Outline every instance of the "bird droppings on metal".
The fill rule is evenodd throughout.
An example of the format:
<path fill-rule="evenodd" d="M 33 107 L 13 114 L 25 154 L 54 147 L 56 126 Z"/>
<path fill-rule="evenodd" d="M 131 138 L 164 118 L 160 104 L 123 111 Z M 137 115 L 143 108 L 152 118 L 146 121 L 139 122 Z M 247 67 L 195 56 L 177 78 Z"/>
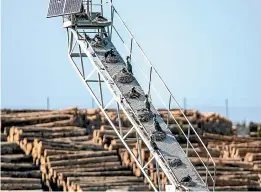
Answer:
<path fill-rule="evenodd" d="M 156 131 L 152 132 L 152 133 L 151 137 L 152 136 L 154 141 L 163 141 L 166 137 L 166 133 L 161 131 Z"/>
<path fill-rule="evenodd" d="M 118 82 L 126 84 L 127 83 L 128 83 L 132 82 L 134 78 L 132 74 L 128 72 L 126 68 L 123 68 L 121 71 L 113 76 L 113 79 Z"/>
<path fill-rule="evenodd" d="M 135 99 L 139 98 L 141 94 L 136 90 L 136 87 L 132 87 L 130 91 L 128 92 L 127 97 L 129 97 L 131 99 Z"/>
<path fill-rule="evenodd" d="M 141 108 L 143 109 L 138 109 L 137 112 L 138 117 L 141 122 L 148 122 L 153 116 L 152 112 L 147 110 L 146 108 Z"/>

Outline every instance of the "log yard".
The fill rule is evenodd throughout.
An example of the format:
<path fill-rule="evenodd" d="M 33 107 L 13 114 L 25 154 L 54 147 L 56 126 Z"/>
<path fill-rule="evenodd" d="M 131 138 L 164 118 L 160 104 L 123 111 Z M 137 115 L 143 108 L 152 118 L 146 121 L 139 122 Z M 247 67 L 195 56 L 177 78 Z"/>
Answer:
<path fill-rule="evenodd" d="M 64 62 L 63 56 L 56 57 L 43 80 L 44 86 L 37 83 L 41 76 L 33 78 L 35 72 L 44 70 L 37 62 L 37 68 L 23 70 L 35 88 L 29 91 L 17 90 L 14 101 L 24 97 L 28 105 L 36 101 L 28 97 L 38 92 L 59 89 L 47 79 L 52 76 L 50 71 L 58 72 L 55 78 L 62 77 L 64 72 L 64 89 L 78 79 L 89 96 L 84 102 L 93 102 L 92 107 L 80 107 L 72 104 L 69 108 L 50 107 L 49 97 L 47 101 L 47 108 L 41 107 L 1 107 L 1 191 L 65 191 L 76 192 L 93 191 L 116 192 L 145 191 L 173 192 L 194 191 L 261 191 L 261 121 L 252 120 L 242 124 L 238 123 L 228 116 L 228 109 L 225 116 L 218 112 L 205 112 L 196 108 L 181 106 L 176 98 L 177 92 L 170 81 L 184 83 L 181 79 L 175 79 L 178 74 L 166 75 L 162 68 L 159 72 L 145 53 L 112 0 L 49 0 L 47 12 L 43 23 L 48 29 L 43 32 L 50 36 L 64 34 L 64 45 L 47 39 L 49 46 L 63 47 L 68 57 L 71 69 L 74 69 L 74 76 L 68 78 L 66 70 L 55 68 L 56 63 Z M 148 10 L 142 19 L 143 26 L 154 24 L 158 30 L 169 26 L 167 17 L 159 22 L 155 20 L 147 22 L 148 16 L 160 12 L 156 6 L 154 12 Z M 160 52 L 153 57 L 165 57 L 171 63 L 173 71 L 177 72 L 179 68 L 160 47 L 162 46 L 150 46 Z M 53 58 L 57 49 L 48 47 L 52 51 L 52 56 L 44 52 L 47 47 L 39 46 L 35 49 L 43 54 L 39 62 Z M 137 19 L 133 10 L 129 22 Z M 17 88 L 8 85 L 9 81 L 4 81 L 9 90 Z M 22 22 L 35 23 L 26 19 L 21 17 Z M 182 91 L 190 87 L 185 82 Z M 33 53 L 22 55 L 34 58 Z M 63 96 L 69 93 L 58 90 Z M 10 97 L 5 96 L 4 106 Z M 156 33 L 161 33 L 154 30 L 148 34 Z M 37 14 L 34 9 L 30 14 Z M 11 72 L 8 76 L 16 77 Z M 70 93 L 75 92 L 70 86 Z M 39 34 L 34 40 L 38 42 Z M 20 83 L 16 80 L 18 89 Z M 168 49 L 175 45 L 168 45 Z M 121 0 L 118 5 L 124 4 Z M 163 65 L 167 65 L 164 59 Z M 182 79 L 188 78 L 182 75 Z M 35 37 L 31 35 L 30 40 Z"/>
<path fill-rule="evenodd" d="M 153 191 L 152 187 L 134 159 L 139 159 L 142 165 L 147 165 L 146 173 L 155 187 L 160 187 L 164 192 L 169 181 L 162 168 L 157 173 L 157 162 L 152 160 L 153 155 L 143 141 L 139 141 L 135 132 L 130 132 L 132 125 L 125 114 L 120 110 L 121 134 L 126 135 L 129 131 L 128 137 L 125 141 L 131 150 L 133 157 L 119 138 L 113 128 L 105 117 L 101 109 L 79 109 L 73 107 L 68 109 L 58 110 L 1 110 L 1 190 L 27 190 L 62 191 L 105 191 L 111 189 L 121 189 L 121 191 Z M 187 148 L 187 141 L 185 137 L 188 133 L 189 126 L 179 111 L 172 109 L 171 113 L 179 122 L 185 136 L 174 121 L 169 121 L 169 128 L 172 133 L 203 180 L 207 177 L 204 164 L 208 164 L 208 171 L 215 176 L 215 191 L 261 191 L 261 137 L 253 134 L 242 137 L 237 136 L 236 129 L 229 120 L 217 113 L 205 114 L 195 110 L 185 110 L 184 112 L 203 141 L 202 145 L 192 130 L 190 134 L 191 147 Z M 119 122 L 117 110 L 108 109 L 106 113 L 119 131 Z M 224 133 L 217 133 L 215 129 L 205 128 L 205 123 L 210 127 L 218 127 L 224 129 Z M 168 111 L 159 109 L 159 115 L 166 121 Z M 255 132 L 260 123 L 251 123 L 251 133 Z M 209 153 L 216 164 L 208 163 Z M 209 191 L 213 187 L 209 178 Z M 204 148 L 203 143 L 206 147 L 208 152 Z"/>

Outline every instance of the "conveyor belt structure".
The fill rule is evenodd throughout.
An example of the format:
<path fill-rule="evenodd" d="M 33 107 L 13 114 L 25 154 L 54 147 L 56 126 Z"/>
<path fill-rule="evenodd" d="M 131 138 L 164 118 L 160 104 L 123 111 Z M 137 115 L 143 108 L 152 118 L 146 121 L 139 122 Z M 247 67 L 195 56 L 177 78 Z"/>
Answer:
<path fill-rule="evenodd" d="M 215 176 L 208 171 L 208 166 L 216 167 L 214 162 L 203 142 L 187 118 L 168 87 L 141 48 L 123 20 L 111 2 L 96 4 L 91 1 L 83 1 L 87 16 L 81 20 L 78 14 L 67 15 L 63 16 L 63 27 L 67 30 L 68 38 L 68 53 L 69 59 L 77 73 L 99 107 L 136 163 L 148 181 L 155 191 L 162 191 L 160 177 L 158 177 L 158 185 L 154 185 L 147 173 L 149 161 L 145 166 L 141 163 L 140 159 L 135 157 L 127 143 L 129 133 L 135 130 L 140 145 L 143 143 L 147 146 L 153 156 L 150 161 L 156 161 L 157 173 L 161 170 L 166 174 L 170 186 L 173 190 L 180 191 L 208 191 L 209 185 L 215 187 Z M 190 148 L 194 149 L 189 140 L 190 133 L 194 132 L 208 154 L 209 164 L 202 163 L 206 170 L 206 180 L 203 181 L 187 156 L 186 150 L 184 151 L 175 137 L 168 128 L 168 123 L 170 119 L 174 120 L 180 128 L 180 133 L 183 134 L 187 141 L 187 149 Z M 188 135 L 184 133 L 181 127 L 170 111 L 170 109 L 174 104 L 182 113 L 189 125 Z M 121 112 L 122 110 L 133 126 L 126 135 L 122 135 L 121 126 Z M 164 122 L 153 103 L 154 100 L 161 101 L 161 106 L 164 106 L 168 111 L 168 121 Z M 155 126 L 154 117 L 165 134 L 165 138 L 153 140 L 156 147 L 152 145 L 151 138 L 152 134 L 155 134 Z M 108 114 L 108 108 L 114 104 L 118 110 L 118 122 L 113 122 Z M 107 19 L 103 20 L 97 21 L 97 13 L 105 14 L 105 9 L 109 13 Z M 129 61 L 132 65 L 133 70 L 133 74 L 126 70 L 126 56 L 129 56 Z M 144 102 L 146 99 L 145 95 L 149 95 L 150 111 Z M 134 87 L 138 97 L 130 97 L 131 91 Z M 94 13 L 95 4 L 101 10 Z M 139 58 L 143 59 L 144 63 L 139 63 Z M 167 92 L 167 102 L 162 102 L 166 96 Z M 147 67 L 148 71 L 144 71 L 143 65 Z M 93 38 L 97 34 L 99 38 Z M 140 56 L 134 56 L 138 52 Z M 111 49 L 113 54 L 108 53 Z M 159 94 L 164 92 L 164 96 Z M 106 59 L 105 55 L 109 55 Z M 161 87 L 158 87 L 160 82 Z"/>

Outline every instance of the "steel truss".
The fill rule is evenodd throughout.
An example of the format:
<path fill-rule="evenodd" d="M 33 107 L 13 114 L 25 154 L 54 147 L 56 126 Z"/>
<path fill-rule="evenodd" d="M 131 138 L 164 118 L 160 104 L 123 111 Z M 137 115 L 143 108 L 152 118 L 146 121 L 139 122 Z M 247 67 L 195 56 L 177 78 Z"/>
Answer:
<path fill-rule="evenodd" d="M 166 175 L 168 179 L 168 183 L 174 186 L 178 192 L 179 188 L 188 192 L 188 188 L 180 184 L 178 180 L 169 166 L 169 164 L 162 154 L 158 151 L 153 150 L 148 139 L 150 135 L 139 120 L 134 111 L 128 103 L 122 103 L 122 98 L 124 98 L 116 85 L 112 83 L 114 81 L 105 69 L 89 42 L 84 39 L 84 34 L 98 33 L 99 34 L 106 33 L 111 41 L 113 29 L 120 39 L 129 53 L 129 55 L 134 62 L 135 58 L 132 54 L 132 49 L 133 45 L 137 46 L 147 62 L 149 66 L 149 78 L 146 74 L 140 67 L 145 79 L 148 81 L 148 95 L 152 91 L 154 91 L 168 111 L 167 126 L 168 127 L 170 119 L 173 119 L 176 123 L 181 132 L 185 137 L 187 142 L 187 146 L 185 152 L 188 156 L 188 148 L 191 147 L 195 152 L 206 170 L 206 178 L 205 183 L 207 188 L 208 184 L 208 175 L 213 184 L 213 191 L 215 187 L 215 178 L 216 166 L 209 152 L 191 124 L 181 109 L 176 100 L 145 54 L 123 21 L 111 2 L 106 2 L 111 4 L 111 19 L 112 25 L 105 27 L 97 28 L 85 28 L 86 32 L 82 29 L 77 29 L 77 26 L 71 28 L 67 28 L 68 42 L 68 56 L 74 68 L 84 84 L 87 88 L 106 118 L 129 153 L 151 186 L 156 191 L 163 191 L 161 179 L 159 176 L 159 171 L 162 170 Z M 188 123 L 189 125 L 188 134 L 186 135 L 170 110 L 172 102 L 176 103 L 182 114 Z M 208 162 L 205 164 L 189 140 L 191 131 L 194 132 L 205 149 L 207 153 Z M 168 104 L 167 107 L 154 87 L 152 80 L 152 73 L 156 74 L 156 75 L 162 83 L 164 87 L 168 92 L 169 96 Z M 125 44 L 126 42 L 122 38 L 113 23 L 114 16 L 117 15 L 130 37 L 130 48 Z M 138 147 L 138 157 L 136 158 L 131 149 L 127 143 L 129 133 L 136 131 L 136 139 L 139 144 Z M 158 175 L 158 184 L 157 186 L 152 182 L 148 173 L 148 166 L 151 161 L 156 161 L 156 172 Z M 141 142 L 143 141 L 152 154 L 152 158 L 144 165 L 142 164 L 141 157 Z M 128 118 L 132 125 L 132 126 L 124 136 L 122 133 L 122 127 L 120 111 L 123 111 Z M 117 106 L 118 117 L 119 121 L 117 126 L 110 118 L 107 110 L 112 104 L 116 104 Z M 209 161 L 214 167 L 214 176 L 208 171 Z M 110 93 L 109 102 L 105 102 L 104 96 L 104 91 Z M 92 89 L 92 84 L 99 88 L 98 92 Z M 101 7 L 101 12 L 103 12 L 103 4 L 101 0 L 101 4 L 97 5 Z M 91 79 L 92 75 L 97 75 L 97 79 Z M 87 66 L 92 68 L 91 70 L 87 70 Z M 87 64 L 85 58 L 89 59 Z M 94 29 L 97 31 L 91 31 Z M 103 83 L 106 86 L 102 86 Z"/>
<path fill-rule="evenodd" d="M 149 133 L 144 130 L 138 129 L 135 127 L 140 127 L 133 119 L 123 106 L 122 107 L 121 99 L 111 88 L 111 86 L 108 80 L 111 77 L 104 75 L 105 70 L 103 74 L 100 69 L 102 68 L 101 63 L 97 68 L 97 63 L 91 59 L 89 60 L 93 65 L 93 69 L 87 73 L 85 69 L 85 63 L 82 57 L 91 57 L 94 52 L 88 42 L 82 40 L 77 31 L 73 29 L 68 29 L 68 53 L 69 59 L 77 73 L 80 77 L 82 81 L 87 88 L 97 104 L 123 144 L 128 151 L 131 156 L 151 186 L 155 191 L 162 191 L 163 185 L 162 187 L 161 180 L 159 175 L 159 171 L 165 169 L 164 173 L 165 173 L 169 180 L 169 184 L 171 184 L 176 187 L 176 191 L 178 191 L 178 188 L 188 191 L 187 187 L 180 185 L 175 177 L 172 173 L 170 167 L 166 167 L 166 160 L 160 152 L 152 152 L 152 158 L 144 166 L 141 160 L 141 143 L 143 139 L 143 141 L 151 151 L 155 151 L 151 147 L 149 143 L 148 137 Z M 127 143 L 129 133 L 136 131 L 136 139 L 138 143 L 138 158 L 136 158 L 131 149 Z M 158 186 L 155 186 L 151 180 L 148 174 L 148 164 L 154 160 L 156 161 L 156 170 L 158 177 Z M 123 111 L 133 125 L 124 136 L 122 133 L 121 117 L 120 111 Z M 118 129 L 116 124 L 112 121 L 108 115 L 107 110 L 112 104 L 116 104 L 119 122 L 118 121 L 119 129 Z M 111 97 L 109 103 L 104 103 L 104 99 L 102 83 L 106 83 L 107 91 L 111 93 Z M 95 83 L 99 88 L 99 92 L 98 94 L 91 88 L 91 84 Z M 91 76 L 96 73 L 97 75 L 98 79 L 90 79 Z M 80 58 L 80 62 L 76 62 L 74 58 L 78 56 Z M 87 45 L 89 50 L 85 49 L 84 44 Z M 77 45 L 79 48 L 78 50 L 74 50 Z"/>

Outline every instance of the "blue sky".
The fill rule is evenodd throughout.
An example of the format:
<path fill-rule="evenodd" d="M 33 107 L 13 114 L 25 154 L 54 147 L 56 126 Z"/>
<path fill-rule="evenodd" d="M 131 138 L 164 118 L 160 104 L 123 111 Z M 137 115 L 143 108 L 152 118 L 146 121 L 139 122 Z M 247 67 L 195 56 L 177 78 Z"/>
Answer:
<path fill-rule="evenodd" d="M 217 1 L 201 0 L 190 1 L 186 0 L 167 0 L 155 3 L 149 0 L 137 1 L 139 0 L 126 1 L 114 0 L 115 6 L 150 59 L 168 84 L 173 94 L 182 105 L 183 97 L 187 97 L 187 107 L 199 109 L 201 111 L 216 111 L 225 115 L 225 98 L 229 100 L 229 116 L 233 121 L 248 120 L 261 121 L 261 0 L 221 0 Z M 63 108 L 75 105 L 81 107 L 91 107 L 91 97 L 72 67 L 67 56 L 67 47 L 66 34 L 60 18 L 47 19 L 46 15 L 48 4 L 47 0 L 38 1 L 32 0 L 15 1 L 1 0 L 1 50 L 2 55 L 1 62 L 1 102 L 2 108 L 46 108 L 46 98 L 50 96 L 50 104 L 52 108 Z"/>

